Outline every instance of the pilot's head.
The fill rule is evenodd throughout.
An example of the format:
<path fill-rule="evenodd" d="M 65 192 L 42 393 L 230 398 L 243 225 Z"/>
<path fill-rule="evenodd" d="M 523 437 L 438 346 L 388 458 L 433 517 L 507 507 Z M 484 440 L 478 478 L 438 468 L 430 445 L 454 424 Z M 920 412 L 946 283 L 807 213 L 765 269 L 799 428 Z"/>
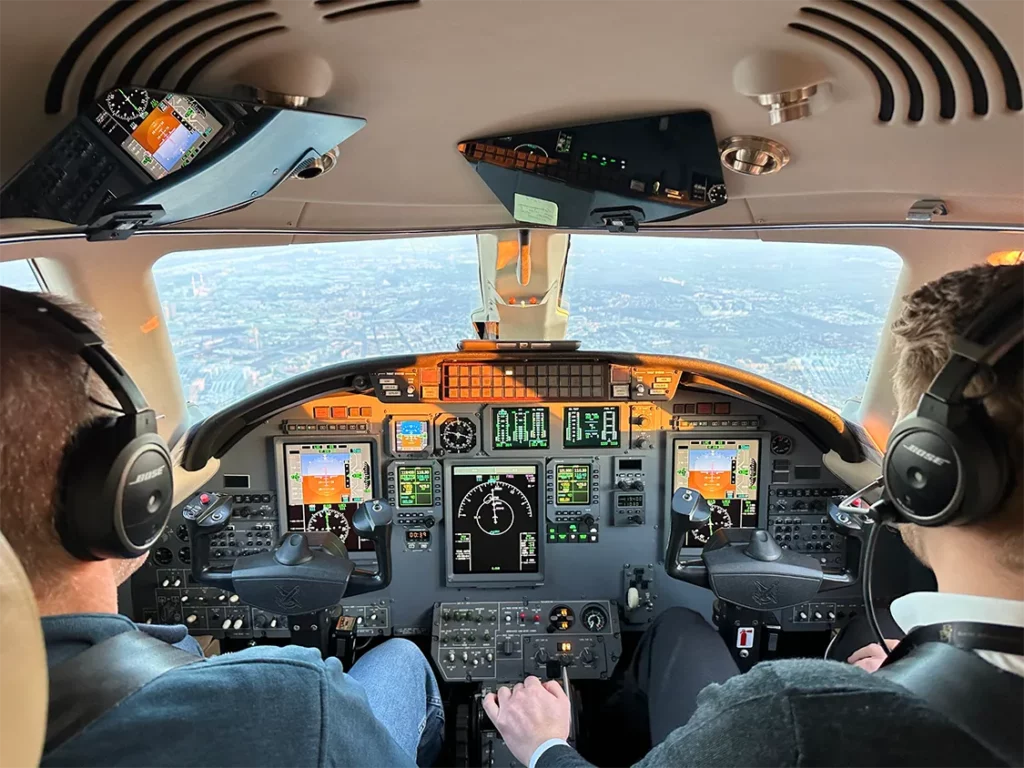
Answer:
<path fill-rule="evenodd" d="M 1019 586 L 1024 568 L 1024 487 L 1022 472 L 1024 465 L 1024 366 L 1019 350 L 1004 357 L 997 366 L 996 377 L 977 375 L 964 394 L 970 397 L 984 396 L 983 403 L 1009 452 L 1013 488 L 996 514 L 973 525 L 926 528 L 913 525 L 900 525 L 901 535 L 917 556 L 936 572 L 941 590 L 963 591 L 947 581 L 953 569 L 976 570 L 983 579 L 1009 579 Z M 902 313 L 892 326 L 897 357 L 894 386 L 901 419 L 913 412 L 939 370 L 949 358 L 953 341 L 1011 280 L 1024 292 L 1024 265 L 1000 267 L 978 266 L 946 275 L 921 287 L 905 298 Z M 1020 318 L 1008 318 L 1006 322 L 1020 322 Z"/>
<path fill-rule="evenodd" d="M 118 406 L 108 389 L 59 335 L 59 331 L 44 320 L 33 324 L 6 310 L 0 299 L 0 529 L 18 555 L 30 579 L 42 613 L 61 613 L 61 606 L 78 600 L 71 592 L 91 589 L 95 577 L 121 584 L 146 558 L 84 562 L 69 555 L 61 544 L 55 525 L 55 512 L 59 499 L 59 475 L 64 452 L 78 428 L 94 420 L 113 415 Z M 46 299 L 64 308 L 98 330 L 98 323 L 93 311 L 49 295 Z"/>

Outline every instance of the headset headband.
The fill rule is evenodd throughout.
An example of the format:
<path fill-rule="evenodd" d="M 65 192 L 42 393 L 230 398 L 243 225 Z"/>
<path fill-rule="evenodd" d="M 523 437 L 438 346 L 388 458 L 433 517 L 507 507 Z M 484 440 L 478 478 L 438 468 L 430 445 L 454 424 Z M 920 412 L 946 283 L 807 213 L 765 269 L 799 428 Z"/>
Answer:
<path fill-rule="evenodd" d="M 993 367 L 1024 340 L 1024 323 L 1019 322 L 1019 316 L 1024 315 L 1024 287 L 1015 279 L 1007 280 L 1007 285 L 953 341 L 950 358 L 936 375 L 924 397 L 929 397 L 946 404 L 955 404 L 963 401 L 964 391 L 979 370 Z M 1015 276 L 1015 270 L 1007 271 Z M 1010 322 L 1006 321 L 1010 313 Z"/>
<path fill-rule="evenodd" d="M 50 302 L 40 295 L 21 291 L 7 287 L 0 287 L 0 313 L 15 315 L 30 325 L 46 317 L 53 326 L 59 328 L 65 341 L 72 350 L 81 357 L 106 385 L 127 416 L 134 416 L 148 408 L 139 389 L 105 346 L 103 340 L 84 322 L 66 310 Z"/>

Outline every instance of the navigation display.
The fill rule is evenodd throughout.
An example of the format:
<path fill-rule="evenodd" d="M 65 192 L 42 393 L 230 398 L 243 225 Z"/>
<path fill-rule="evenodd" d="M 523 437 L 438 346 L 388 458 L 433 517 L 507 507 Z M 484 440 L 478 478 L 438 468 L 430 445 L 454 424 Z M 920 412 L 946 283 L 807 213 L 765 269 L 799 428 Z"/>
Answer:
<path fill-rule="evenodd" d="M 572 406 L 564 410 L 564 448 L 618 448 L 620 444 L 619 421 L 619 406 L 578 407 Z"/>
<path fill-rule="evenodd" d="M 451 468 L 450 545 L 452 549 L 452 572 L 457 575 L 538 573 L 538 545 L 540 524 L 538 470 L 535 465 L 509 466 L 455 466 Z"/>
<path fill-rule="evenodd" d="M 341 539 L 349 550 L 373 550 L 372 543 L 357 536 L 351 524 L 352 515 L 359 503 L 373 498 L 371 447 L 369 443 L 290 443 L 283 446 L 286 487 L 286 507 L 287 527 L 289 531 L 331 531 Z"/>
<path fill-rule="evenodd" d="M 213 116 L 196 100 L 187 96 L 167 92 L 158 100 L 142 88 L 117 88 L 107 94 L 95 119 L 97 125 L 154 179 L 159 179 L 190 164 L 214 138 L 223 127 L 222 123 Z"/>
<path fill-rule="evenodd" d="M 556 500 L 557 506 L 582 506 L 589 505 L 591 500 L 590 491 L 591 464 L 559 464 L 555 466 Z"/>
<path fill-rule="evenodd" d="M 545 449 L 549 447 L 549 409 L 545 407 L 502 407 L 493 409 L 493 447 L 498 450 L 511 449 L 527 449 L 540 448 Z"/>
<path fill-rule="evenodd" d="M 724 527 L 755 528 L 758 521 L 758 467 L 760 444 L 759 439 L 737 439 L 694 440 L 678 439 L 673 442 L 673 491 L 681 487 L 688 487 L 701 493 L 710 506 L 711 518 L 708 523 L 687 533 L 684 546 L 702 547 L 716 530 Z"/>
<path fill-rule="evenodd" d="M 433 472 L 431 465 L 404 465 L 397 468 L 398 504 L 399 508 L 418 507 L 433 507 L 433 502 L 432 480 Z"/>

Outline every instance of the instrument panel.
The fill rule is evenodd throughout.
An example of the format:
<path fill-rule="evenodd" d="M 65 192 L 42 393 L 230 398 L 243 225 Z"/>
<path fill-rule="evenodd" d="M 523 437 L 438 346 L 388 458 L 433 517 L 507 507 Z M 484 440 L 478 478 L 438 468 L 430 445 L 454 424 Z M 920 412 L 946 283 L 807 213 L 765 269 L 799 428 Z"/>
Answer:
<path fill-rule="evenodd" d="M 391 587 L 344 603 L 341 610 L 376 616 L 374 629 L 401 636 L 430 634 L 432 607 L 460 602 L 562 605 L 579 600 L 581 609 L 604 600 L 621 611 L 622 629 L 641 629 L 664 608 L 681 604 L 709 614 L 712 594 L 666 577 L 663 567 L 672 492 L 682 485 L 700 490 L 712 508 L 712 519 L 685 540 L 695 556 L 717 528 L 758 526 L 770 531 L 782 545 L 818 556 L 827 571 L 844 567 L 846 542 L 828 538 L 820 517 L 827 499 L 846 490 L 822 465 L 822 449 L 799 428 L 776 412 L 737 396 L 680 386 L 681 371 L 594 364 L 476 365 L 442 363 L 436 367 L 366 374 L 359 390 L 334 393 L 284 411 L 246 435 L 225 454 L 208 490 L 272 499 L 275 536 L 288 531 L 334 531 L 358 561 L 373 561 L 372 546 L 355 533 L 350 517 L 362 500 L 386 497 L 396 510 Z M 162 548 L 165 560 L 141 570 L 131 585 L 139 612 L 152 604 L 154 573 L 180 569 L 187 583 L 187 563 L 178 562 L 179 541 Z M 809 618 L 781 617 L 787 629 L 822 629 L 811 611 Z"/>

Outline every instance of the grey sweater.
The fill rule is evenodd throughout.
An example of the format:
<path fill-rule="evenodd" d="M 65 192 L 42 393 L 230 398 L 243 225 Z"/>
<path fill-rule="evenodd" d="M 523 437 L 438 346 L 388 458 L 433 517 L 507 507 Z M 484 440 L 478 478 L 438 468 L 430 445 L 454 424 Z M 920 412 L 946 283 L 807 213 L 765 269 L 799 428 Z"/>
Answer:
<path fill-rule="evenodd" d="M 843 663 L 801 659 L 763 663 L 721 685 L 710 685 L 698 695 L 698 709 L 687 724 L 675 730 L 637 765 L 646 768 L 669 766 L 966 766 L 1004 764 L 970 736 L 901 686 Z M 578 768 L 591 765 L 574 750 L 563 745 L 548 749 L 537 762 L 537 768 Z"/>

